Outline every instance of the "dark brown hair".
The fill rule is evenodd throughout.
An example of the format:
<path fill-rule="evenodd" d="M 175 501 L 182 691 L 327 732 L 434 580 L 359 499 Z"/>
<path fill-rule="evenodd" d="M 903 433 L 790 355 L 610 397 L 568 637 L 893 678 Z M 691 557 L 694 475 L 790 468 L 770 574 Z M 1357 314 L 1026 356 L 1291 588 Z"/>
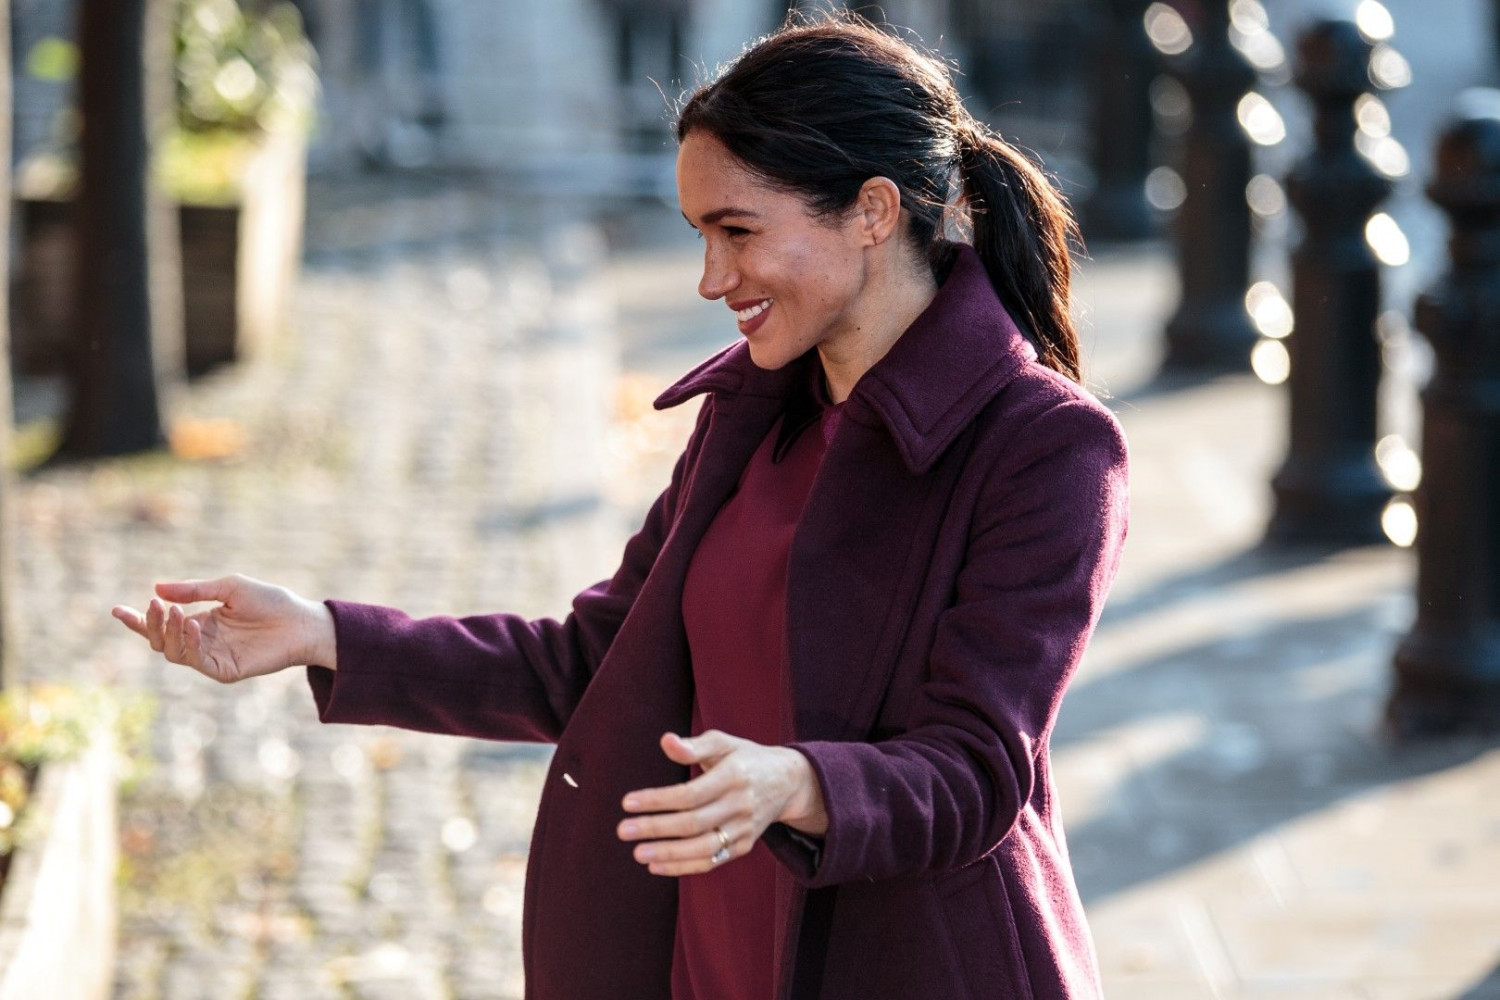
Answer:
<path fill-rule="evenodd" d="M 1063 200 L 1036 164 L 965 110 L 944 62 L 852 13 L 842 12 L 790 18 L 779 30 L 755 43 L 711 81 L 694 91 L 678 109 L 675 130 L 679 142 L 697 128 L 713 134 L 758 177 L 803 197 L 815 216 L 841 215 L 851 208 L 864 181 L 883 176 L 897 184 L 909 215 L 908 238 L 937 273 L 949 220 L 967 230 L 1003 305 L 1036 342 L 1041 362 L 1077 381 L 1081 377 L 1077 339 L 1069 309 L 1071 266 L 1069 243 L 1078 232 Z M 955 167 L 961 178 L 961 203 L 951 198 Z"/>

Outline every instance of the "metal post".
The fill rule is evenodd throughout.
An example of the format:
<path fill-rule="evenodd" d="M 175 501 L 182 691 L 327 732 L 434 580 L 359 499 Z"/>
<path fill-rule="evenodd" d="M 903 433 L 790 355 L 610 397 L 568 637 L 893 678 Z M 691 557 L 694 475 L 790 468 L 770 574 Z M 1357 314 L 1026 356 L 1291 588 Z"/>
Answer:
<path fill-rule="evenodd" d="M 1370 90 L 1369 63 L 1373 48 L 1351 20 L 1322 20 L 1311 26 L 1298 40 L 1296 80 L 1315 108 L 1315 146 L 1287 177 L 1287 195 L 1302 220 L 1304 236 L 1292 255 L 1294 331 L 1286 341 L 1291 358 L 1289 455 L 1273 481 L 1276 505 L 1267 536 L 1275 542 L 1357 545 L 1384 541 L 1380 517 L 1392 494 L 1376 464 L 1377 399 L 1382 363 L 1374 326 L 1381 304 L 1380 266 L 1364 233 L 1374 208 L 1389 195 L 1392 183 L 1355 149 L 1355 103 Z"/>
<path fill-rule="evenodd" d="M 1257 81 L 1256 71 L 1228 39 L 1229 15 L 1225 0 L 1178 0 L 1186 18 L 1194 27 L 1195 43 L 1168 68 L 1181 81 L 1191 101 L 1192 123 L 1184 138 L 1182 177 L 1187 193 L 1175 222 L 1181 289 L 1180 305 L 1166 327 L 1166 368 L 1179 370 L 1244 371 L 1258 334 L 1245 309 L 1244 298 L 1249 282 L 1251 220 L 1245 192 L 1252 173 L 1252 143 L 1237 120 L 1240 101 Z"/>
<path fill-rule="evenodd" d="M 1435 371 L 1424 392 L 1423 475 L 1416 496 L 1418 523 L 1417 621 L 1394 655 L 1395 684 L 1386 719 L 1396 734 L 1411 736 L 1472 728 L 1500 730 L 1500 90 L 1466 92 L 1457 119 L 1439 138 L 1429 196 L 1450 219 L 1450 269 L 1417 303 L 1414 320 L 1432 344 L 1436 358 Z"/>
<path fill-rule="evenodd" d="M 1160 61 L 1143 28 L 1144 13 L 1152 0 L 1107 0 L 1099 5 L 1091 38 L 1093 153 L 1094 189 L 1082 207 L 1081 218 L 1085 238 L 1108 240 L 1139 240 L 1153 235 L 1156 221 L 1145 194 L 1145 181 L 1150 168 L 1150 150 L 1154 123 L 1149 88 Z"/>

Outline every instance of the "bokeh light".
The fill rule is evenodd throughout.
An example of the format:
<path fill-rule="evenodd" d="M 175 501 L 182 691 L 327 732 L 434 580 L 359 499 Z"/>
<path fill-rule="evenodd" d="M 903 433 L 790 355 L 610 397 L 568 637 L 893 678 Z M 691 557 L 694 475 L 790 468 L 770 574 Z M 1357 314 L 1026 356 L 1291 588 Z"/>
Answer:
<path fill-rule="evenodd" d="M 1154 47 L 1166 55 L 1178 55 L 1190 48 L 1193 42 L 1191 30 L 1179 12 L 1167 4 L 1155 1 L 1145 11 L 1143 21 L 1147 35 Z"/>
<path fill-rule="evenodd" d="M 1395 33 L 1394 20 L 1386 7 L 1377 0 L 1361 0 L 1355 12 L 1356 25 L 1364 37 L 1372 43 L 1388 41 Z"/>
<path fill-rule="evenodd" d="M 1229 13 L 1233 27 L 1246 34 L 1268 31 L 1270 25 L 1269 18 L 1263 5 L 1256 0 L 1233 0 L 1229 5 Z"/>
<path fill-rule="evenodd" d="M 1145 181 L 1145 194 L 1148 201 L 1154 208 L 1163 211 L 1171 211 L 1181 206 L 1186 199 L 1187 192 L 1185 183 L 1178 173 L 1170 167 L 1162 166 L 1152 170 Z"/>
<path fill-rule="evenodd" d="M 1157 128 L 1165 136 L 1175 136 L 1183 134 L 1190 128 L 1192 121 L 1192 108 L 1190 96 L 1181 82 L 1170 76 L 1164 74 L 1156 77 L 1150 87 L 1150 98 Z"/>
<path fill-rule="evenodd" d="M 1264 72 L 1276 71 L 1285 64 L 1285 53 L 1278 39 L 1270 30 L 1270 21 L 1264 7 L 1256 0 L 1233 0 L 1229 6 L 1231 25 L 1229 36 L 1231 42 L 1254 67 Z"/>
<path fill-rule="evenodd" d="M 1410 65 L 1403 55 L 1387 43 L 1376 46 L 1371 56 L 1369 74 L 1372 82 L 1384 89 L 1398 89 L 1406 87 L 1411 83 L 1412 73 Z"/>
<path fill-rule="evenodd" d="M 1282 339 L 1289 335 L 1294 327 L 1293 310 L 1276 285 L 1269 281 L 1257 281 L 1247 291 L 1245 299 L 1246 309 L 1261 334 L 1271 339 Z"/>
<path fill-rule="evenodd" d="M 1401 496 L 1390 501 L 1383 511 L 1381 519 L 1382 529 L 1391 542 L 1402 548 L 1411 547 L 1416 541 L 1418 530 L 1418 519 L 1416 510 L 1409 497 Z"/>
<path fill-rule="evenodd" d="M 1372 94 L 1362 94 L 1355 100 L 1354 113 L 1357 125 L 1360 131 L 1373 137 L 1384 137 L 1391 133 L 1391 119 L 1387 108 L 1380 98 Z"/>
<path fill-rule="evenodd" d="M 1263 339 L 1256 344 L 1251 353 L 1251 366 L 1254 373 L 1261 381 L 1269 385 L 1279 385 L 1286 382 L 1290 375 L 1291 361 L 1289 353 L 1284 343 L 1276 339 Z"/>
<path fill-rule="evenodd" d="M 1284 190 L 1278 181 L 1269 174 L 1257 174 L 1251 178 L 1246 187 L 1246 196 L 1247 204 L 1256 215 L 1269 218 L 1280 214 L 1286 210 L 1287 202 Z"/>
<path fill-rule="evenodd" d="M 462 853 L 473 847 L 477 841 L 477 829 L 472 821 L 462 816 L 453 816 L 444 822 L 441 832 L 441 839 L 445 847 L 452 853 Z"/>
<path fill-rule="evenodd" d="M 1286 135 L 1285 125 L 1279 113 L 1267 98 L 1257 92 L 1251 91 L 1242 97 L 1237 107 L 1237 117 L 1240 124 L 1252 141 L 1261 146 L 1272 146 L 1282 141 Z"/>
<path fill-rule="evenodd" d="M 1392 434 L 1381 438 L 1375 449 L 1375 458 L 1384 478 L 1392 488 L 1405 492 L 1417 490 L 1421 480 L 1422 468 L 1420 457 L 1400 435 Z"/>
<path fill-rule="evenodd" d="M 1372 216 L 1366 224 L 1365 233 L 1366 240 L 1379 261 L 1388 266 L 1402 266 L 1410 260 L 1410 245 L 1405 235 L 1394 219 L 1389 214 L 1381 212 Z"/>
<path fill-rule="evenodd" d="M 1395 179 L 1409 175 L 1411 166 L 1410 158 L 1404 147 L 1391 136 L 1373 137 L 1362 131 L 1355 134 L 1355 146 L 1360 154 L 1385 177 Z"/>

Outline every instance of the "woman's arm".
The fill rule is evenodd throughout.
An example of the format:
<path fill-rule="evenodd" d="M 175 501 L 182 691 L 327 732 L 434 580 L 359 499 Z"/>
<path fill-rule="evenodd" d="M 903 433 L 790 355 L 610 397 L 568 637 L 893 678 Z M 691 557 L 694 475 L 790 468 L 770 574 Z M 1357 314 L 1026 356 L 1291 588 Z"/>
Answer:
<path fill-rule="evenodd" d="M 457 618 L 447 616 L 413 619 L 394 609 L 342 601 L 325 601 L 335 622 L 337 671 L 310 665 L 307 675 L 322 721 L 373 724 L 491 739 L 556 741 L 618 631 L 653 565 L 676 516 L 681 493 L 700 449 L 711 402 L 706 400 L 667 489 L 656 499 L 639 531 L 629 541 L 615 576 L 578 594 L 567 617 L 531 619 L 504 613 Z"/>
<path fill-rule="evenodd" d="M 813 886 L 950 869 L 984 855 L 1005 837 L 1032 795 L 1035 758 L 1050 734 L 1063 693 L 1081 657 L 1117 567 L 1127 522 L 1126 448 L 1117 424 L 1103 408 L 1079 401 L 1049 409 L 1027 425 L 984 486 L 955 602 L 941 617 L 930 657 L 930 676 L 918 692 L 911 728 L 899 737 L 876 743 L 816 741 L 792 745 L 808 759 L 822 792 L 828 824 L 819 849 L 777 825 L 766 831 L 767 844 L 795 874 Z"/>

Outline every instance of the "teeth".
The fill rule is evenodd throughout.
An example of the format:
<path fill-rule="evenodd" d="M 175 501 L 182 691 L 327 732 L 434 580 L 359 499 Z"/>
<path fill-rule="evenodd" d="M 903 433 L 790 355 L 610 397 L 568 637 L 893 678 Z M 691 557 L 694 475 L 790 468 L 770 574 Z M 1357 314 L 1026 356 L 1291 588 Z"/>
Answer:
<path fill-rule="evenodd" d="M 738 319 L 742 322 L 748 322 L 761 314 L 772 304 L 773 300 L 768 298 L 753 306 L 737 312 Z"/>

